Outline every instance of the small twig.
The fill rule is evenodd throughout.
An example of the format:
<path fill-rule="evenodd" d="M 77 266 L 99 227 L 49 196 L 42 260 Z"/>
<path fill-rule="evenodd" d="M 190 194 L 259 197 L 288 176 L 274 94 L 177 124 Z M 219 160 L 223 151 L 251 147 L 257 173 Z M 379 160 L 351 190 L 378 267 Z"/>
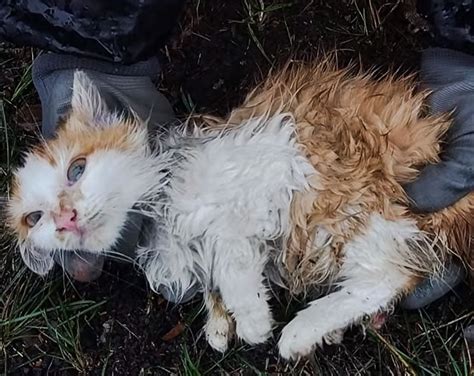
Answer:
<path fill-rule="evenodd" d="M 138 340 L 140 340 L 140 337 L 138 336 L 129 329 L 126 325 L 121 323 L 120 321 L 116 320 L 117 323 L 128 332 L 134 337 Z"/>

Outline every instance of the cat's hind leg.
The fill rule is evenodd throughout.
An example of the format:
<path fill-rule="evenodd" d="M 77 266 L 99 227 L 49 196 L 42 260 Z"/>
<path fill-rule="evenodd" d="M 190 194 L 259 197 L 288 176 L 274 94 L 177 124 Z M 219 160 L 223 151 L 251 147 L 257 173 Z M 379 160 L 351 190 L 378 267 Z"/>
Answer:
<path fill-rule="evenodd" d="M 404 291 L 410 288 L 415 279 L 409 268 L 416 268 L 415 252 L 423 252 L 414 245 L 422 241 L 422 236 L 414 223 L 408 220 L 388 221 L 379 216 L 374 216 L 365 232 L 346 244 L 344 264 L 341 268 L 339 290 L 310 303 L 309 307 L 299 312 L 295 318 L 283 329 L 279 343 L 280 354 L 283 358 L 292 359 L 308 355 L 313 349 L 315 345 L 320 345 L 324 342 L 331 342 L 333 333 L 361 320 L 366 315 L 371 315 L 385 308 Z"/>

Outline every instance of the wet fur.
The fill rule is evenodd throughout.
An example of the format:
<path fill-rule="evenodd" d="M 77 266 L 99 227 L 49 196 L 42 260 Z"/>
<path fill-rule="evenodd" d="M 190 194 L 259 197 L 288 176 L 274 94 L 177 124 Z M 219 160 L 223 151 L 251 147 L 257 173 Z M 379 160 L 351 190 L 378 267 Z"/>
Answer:
<path fill-rule="evenodd" d="M 317 65 L 307 66 L 288 66 L 281 72 L 271 77 L 247 97 L 242 106 L 236 109 L 225 119 L 205 118 L 211 126 L 239 124 L 246 119 L 290 112 L 294 117 L 297 129 L 298 141 L 317 172 L 310 190 L 303 193 L 296 193 L 292 203 L 291 234 L 284 258 L 291 286 L 298 292 L 307 284 L 320 283 L 333 274 L 343 254 L 341 245 L 363 230 L 371 213 L 379 213 L 388 220 L 411 219 L 417 222 L 442 260 L 451 255 L 451 251 L 469 264 L 473 261 L 470 253 L 473 230 L 474 194 L 469 195 L 451 207 L 431 215 L 416 215 L 408 210 L 408 200 L 401 185 L 415 179 L 422 165 L 437 162 L 443 146 L 442 139 L 450 125 L 449 115 L 428 116 L 425 102 L 428 92 L 419 92 L 414 77 L 398 78 L 388 75 L 376 80 L 371 73 L 356 72 L 352 69 L 336 69 L 330 58 Z M 320 250 L 311 247 L 322 227 L 332 240 L 325 246 L 331 249 L 329 258 L 324 261 Z M 430 269 L 421 252 L 413 252 L 412 269 Z M 429 260 L 434 255 L 427 254 Z"/>
<path fill-rule="evenodd" d="M 249 343 L 264 342 L 271 334 L 272 320 L 263 270 L 270 263 L 276 264 L 285 284 L 295 296 L 315 287 L 332 286 L 332 293 L 312 302 L 284 328 L 279 344 L 281 353 L 286 359 L 308 354 L 314 345 L 340 338 L 341 330 L 366 316 L 386 308 L 412 289 L 421 276 L 440 271 L 443 261 L 455 255 L 470 265 L 474 197 L 470 194 L 452 207 L 431 215 L 417 215 L 409 211 L 402 184 L 415 179 L 422 164 L 437 162 L 442 147 L 441 140 L 450 124 L 447 116 L 428 116 L 424 104 L 427 93 L 417 93 L 413 79 L 397 79 L 391 76 L 375 79 L 368 74 L 336 69 L 327 59 L 316 66 L 290 65 L 258 87 L 226 118 L 203 116 L 194 118 L 184 127 L 159 136 L 157 152 L 149 152 L 146 145 L 131 147 L 134 151 L 143 149 L 143 157 L 157 176 L 152 188 L 140 188 L 135 201 L 128 199 L 125 208 L 143 210 L 152 217 L 147 240 L 140 248 L 138 260 L 154 290 L 164 284 L 182 296 L 193 284 L 201 287 L 209 314 L 205 330 L 210 344 L 223 352 L 233 332 L 233 321 L 237 336 Z M 125 120 L 108 113 L 97 98 L 87 101 L 91 94 L 84 91 L 85 85 L 80 85 L 78 108 L 89 108 L 83 114 L 87 121 L 79 120 L 82 135 L 84 123 L 97 121 L 105 124 L 95 138 L 102 149 L 127 152 L 130 143 L 112 142 L 115 127 L 125 130 L 121 139 L 127 140 L 127 131 L 134 135 L 140 124 L 124 125 Z M 17 234 L 24 253 L 37 251 L 21 221 L 24 200 L 19 171 L 10 205 L 10 222 Z M 36 158 L 54 166 L 54 153 L 48 152 L 56 143 L 62 147 L 71 143 L 74 127 L 69 119 L 57 139 L 32 152 L 26 162 Z M 100 250 L 106 252 L 114 243 L 110 242 Z M 146 200 L 146 209 L 138 204 Z M 117 239 L 121 229 L 115 228 Z"/>
<path fill-rule="evenodd" d="M 326 286 L 336 292 L 313 302 L 284 329 L 280 341 L 280 350 L 283 356 L 289 358 L 307 354 L 315 343 L 331 342 L 331 336 L 367 315 L 387 308 L 402 295 L 411 291 L 423 275 L 442 272 L 442 264 L 451 257 L 459 259 L 472 270 L 471 242 L 473 234 L 474 195 L 470 194 L 451 207 L 434 214 L 418 215 L 411 212 L 402 185 L 415 179 L 422 165 L 437 162 L 443 146 L 442 139 L 450 125 L 449 115 L 429 116 L 424 105 L 428 92 L 419 92 L 414 78 L 398 78 L 389 75 L 377 80 L 370 74 L 336 68 L 329 59 L 317 65 L 308 66 L 296 65 L 287 67 L 249 94 L 243 104 L 223 119 L 205 116 L 197 120 L 201 127 L 215 128 L 239 126 L 248 119 L 265 117 L 270 119 L 278 114 L 289 113 L 294 117 L 298 145 L 317 173 L 308 179 L 310 189 L 294 192 L 291 207 L 290 230 L 281 254 L 275 256 L 287 286 L 295 296 L 317 287 Z M 321 322 L 358 301 L 349 299 L 338 300 L 337 291 L 354 295 L 362 291 L 359 301 L 377 297 L 377 291 L 364 285 L 372 284 L 390 292 L 374 305 L 353 313 L 353 317 L 342 317 L 338 323 L 325 327 Z M 393 275 L 385 287 L 382 282 L 391 271 Z M 386 236 L 393 236 L 394 242 L 382 241 Z M 365 255 L 362 247 L 373 251 Z M 373 249 L 369 247 L 382 239 Z M 371 233 L 375 238 L 369 241 Z"/>

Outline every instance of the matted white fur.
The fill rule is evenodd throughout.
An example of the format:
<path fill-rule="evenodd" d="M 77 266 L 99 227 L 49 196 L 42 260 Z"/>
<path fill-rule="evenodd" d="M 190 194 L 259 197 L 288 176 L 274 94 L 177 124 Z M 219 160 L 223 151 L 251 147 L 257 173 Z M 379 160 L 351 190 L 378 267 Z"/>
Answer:
<path fill-rule="evenodd" d="M 224 306 L 229 310 L 236 322 L 236 332 L 238 337 L 251 344 L 261 343 L 271 335 L 272 320 L 263 273 L 269 254 L 268 241 L 286 236 L 289 228 L 289 211 L 293 193 L 306 189 L 308 176 L 314 174 L 314 169 L 302 155 L 296 143 L 293 119 L 285 113 L 273 118 L 252 119 L 240 127 L 219 132 L 212 138 L 188 139 L 179 150 L 176 163 L 164 192 L 164 204 L 159 211 L 163 217 L 157 220 L 156 236 L 152 237 L 148 246 L 140 250 L 140 260 L 151 286 L 157 289 L 164 284 L 181 296 L 196 282 L 205 294 L 215 291 L 220 293 Z M 225 349 L 222 337 L 226 330 L 224 321 L 212 322 L 215 317 L 211 314 L 206 329 L 210 344 L 219 350 Z"/>
<path fill-rule="evenodd" d="M 124 121 L 124 114 L 109 110 L 105 102 L 102 98 L 97 88 L 84 71 L 77 70 L 74 74 L 72 98 L 71 99 L 71 107 L 77 117 L 81 119 L 81 121 L 89 123 L 92 127 L 111 127 Z M 132 110 L 128 110 L 134 115 Z"/>
<path fill-rule="evenodd" d="M 323 341 L 331 342 L 334 338 L 334 332 L 340 331 L 361 319 L 366 315 L 370 315 L 387 307 L 399 294 L 413 276 L 413 272 L 408 269 L 404 269 L 406 265 L 406 254 L 412 250 L 411 244 L 423 241 L 424 236 L 417 227 L 415 221 L 401 220 L 396 222 L 387 220 L 379 215 L 373 214 L 370 219 L 369 224 L 363 234 L 356 236 L 344 246 L 345 259 L 338 277 L 340 281 L 338 290 L 310 303 L 309 307 L 299 312 L 295 318 L 283 329 L 279 344 L 280 354 L 287 359 L 292 359 L 307 355 L 311 352 L 315 345 L 322 345 Z"/>

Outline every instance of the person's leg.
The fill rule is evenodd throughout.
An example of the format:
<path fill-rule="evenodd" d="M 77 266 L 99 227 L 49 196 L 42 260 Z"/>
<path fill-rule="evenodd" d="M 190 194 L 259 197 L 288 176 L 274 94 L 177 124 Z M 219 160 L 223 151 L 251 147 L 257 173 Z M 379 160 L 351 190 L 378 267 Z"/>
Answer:
<path fill-rule="evenodd" d="M 474 56 L 469 55 L 474 53 L 474 8 L 471 1 L 420 0 L 418 4 L 419 10 L 426 15 L 432 26 L 433 39 L 432 43 L 434 47 L 425 50 L 422 55 L 421 72 L 422 79 L 427 88 L 433 91 L 430 97 L 430 108 L 433 113 L 446 112 L 455 109 L 453 126 L 447 136 L 446 149 L 439 164 L 427 166 L 422 172 L 419 179 L 404 187 L 413 204 L 414 210 L 425 212 L 437 211 L 452 204 L 474 189 L 474 172 L 472 168 L 474 161 L 474 109 L 472 105 L 474 98 Z M 422 282 L 415 290 L 400 303 L 405 309 L 419 309 L 440 298 L 450 291 L 464 279 L 466 273 L 462 267 L 452 261 L 439 276 L 435 276 Z"/>

